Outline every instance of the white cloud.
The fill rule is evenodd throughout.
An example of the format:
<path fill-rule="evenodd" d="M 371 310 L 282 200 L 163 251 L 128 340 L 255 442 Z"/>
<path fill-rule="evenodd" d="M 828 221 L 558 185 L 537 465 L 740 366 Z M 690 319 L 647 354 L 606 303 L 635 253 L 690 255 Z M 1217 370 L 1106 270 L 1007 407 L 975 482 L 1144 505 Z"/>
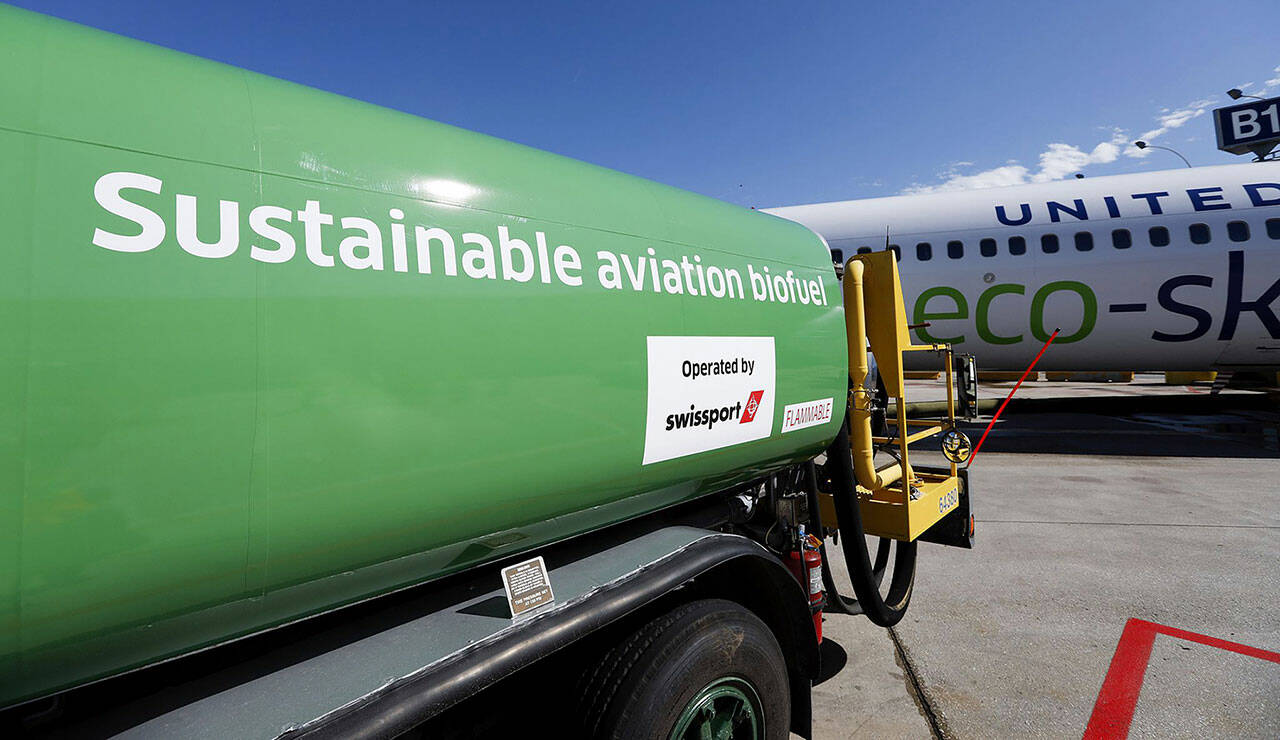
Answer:
<path fill-rule="evenodd" d="M 1116 160 L 1125 141 L 1124 132 L 1118 130 L 1114 132 L 1111 140 L 1098 143 L 1091 151 L 1086 152 L 1075 146 L 1063 143 L 1051 143 L 1039 158 L 1039 170 L 1031 175 L 1030 180 L 1034 182 L 1045 182 L 1064 178 L 1073 174 L 1092 164 L 1109 163 Z"/>
<path fill-rule="evenodd" d="M 1280 88 L 1280 66 L 1278 66 L 1271 71 L 1276 75 L 1264 81 L 1261 87 L 1254 88 L 1256 83 L 1252 82 L 1247 82 L 1235 86 L 1247 94 L 1261 97 L 1265 97 L 1269 94 L 1275 92 L 1276 88 Z"/>
<path fill-rule="evenodd" d="M 1087 150 L 1075 145 L 1062 142 L 1052 142 L 1039 154 L 1036 170 L 1023 165 L 1015 159 L 1006 160 L 1005 165 L 972 173 L 962 172 L 963 168 L 972 167 L 972 162 L 953 162 L 938 174 L 939 182 L 931 184 L 913 183 L 902 190 L 902 194 L 912 194 L 975 189 L 1051 181 L 1069 177 L 1091 165 L 1112 163 L 1122 155 L 1133 158 L 1144 158 L 1150 154 L 1151 149 L 1138 149 L 1131 144 L 1134 139 L 1150 142 L 1204 115 L 1222 101 L 1205 97 L 1177 108 L 1161 108 L 1155 118 L 1156 126 L 1131 139 L 1127 130 L 1119 127 L 1104 127 L 1111 135 Z M 1249 93 L 1264 97 L 1280 88 L 1280 65 L 1273 69 L 1275 76 L 1267 79 L 1263 86 Z M 1247 83 L 1239 87 L 1247 92 L 1254 83 Z"/>
<path fill-rule="evenodd" d="M 913 184 L 902 191 L 903 194 L 916 194 L 956 190 L 978 189 L 1020 184 L 1027 182 L 1028 171 L 1026 167 L 1019 165 L 1007 165 L 970 175 L 964 175 L 957 173 L 950 174 L 944 182 L 936 185 Z"/>
<path fill-rule="evenodd" d="M 988 188 L 1054 180 L 1069 176 L 1092 164 L 1115 162 L 1126 140 L 1125 131 L 1113 128 L 1111 138 L 1098 144 L 1088 152 L 1076 146 L 1060 142 L 1051 143 L 1039 156 L 1038 168 L 1034 171 L 1010 159 L 1006 165 L 970 174 L 959 172 L 959 166 L 971 163 L 958 163 L 939 175 L 943 182 L 936 184 L 926 184 L 914 183 L 903 190 L 903 194 L 918 194 L 936 192 Z"/>
<path fill-rule="evenodd" d="M 1267 80 L 1266 80 L 1263 87 L 1258 94 L 1263 97 L 1266 93 L 1271 92 L 1273 88 L 1280 87 L 1280 66 L 1278 66 L 1272 70 L 1278 75 Z"/>
<path fill-rule="evenodd" d="M 1210 111 L 1218 101 L 1211 99 L 1201 99 L 1175 110 L 1162 113 L 1157 119 L 1158 126 L 1144 132 L 1136 138 L 1149 142 L 1165 134 Z M 1132 158 L 1144 158 L 1150 154 L 1150 150 L 1129 147 L 1124 150 L 1125 155 Z"/>

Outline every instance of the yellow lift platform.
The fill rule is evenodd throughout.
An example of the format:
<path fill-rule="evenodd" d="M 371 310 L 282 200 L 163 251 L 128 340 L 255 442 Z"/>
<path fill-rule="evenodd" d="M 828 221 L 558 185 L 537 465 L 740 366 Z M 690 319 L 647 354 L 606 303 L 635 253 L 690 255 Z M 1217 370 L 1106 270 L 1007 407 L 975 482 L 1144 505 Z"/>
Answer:
<path fill-rule="evenodd" d="M 865 534 L 911 542 L 959 506 L 961 483 L 958 465 L 968 460 L 972 446 L 956 425 L 955 356 L 949 344 L 912 345 L 910 338 L 894 253 L 887 251 L 854 256 L 845 264 L 843 280 L 851 392 L 848 406 L 851 448 L 859 509 Z M 940 356 L 948 390 L 945 418 L 907 419 L 903 360 L 906 352 L 933 352 Z M 878 374 L 890 399 L 896 399 L 896 419 L 887 420 L 887 436 L 873 436 L 872 417 L 875 406 L 874 378 L 870 378 L 868 348 L 875 361 Z M 925 471 L 911 466 L 910 446 L 943 433 L 943 451 L 950 468 Z M 834 501 L 830 494 L 820 497 L 823 521 L 836 521 Z M 876 469 L 874 455 L 878 447 L 897 459 Z M 972 533 L 972 517 L 967 530 Z"/>

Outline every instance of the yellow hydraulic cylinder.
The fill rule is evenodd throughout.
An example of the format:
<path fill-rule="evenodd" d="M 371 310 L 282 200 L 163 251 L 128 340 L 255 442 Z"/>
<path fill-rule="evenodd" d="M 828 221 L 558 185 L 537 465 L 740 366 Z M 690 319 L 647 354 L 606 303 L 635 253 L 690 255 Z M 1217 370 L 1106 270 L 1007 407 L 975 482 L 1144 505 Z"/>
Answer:
<path fill-rule="evenodd" d="M 883 489 L 901 479 L 903 475 L 901 464 L 896 462 L 880 470 L 875 470 L 871 420 L 871 394 L 866 387 L 869 370 L 867 347 L 866 316 L 863 292 L 864 265 L 860 261 L 850 260 L 845 267 L 843 290 L 848 336 L 849 367 L 853 390 L 850 408 L 850 427 L 854 471 L 858 484 L 871 491 Z"/>

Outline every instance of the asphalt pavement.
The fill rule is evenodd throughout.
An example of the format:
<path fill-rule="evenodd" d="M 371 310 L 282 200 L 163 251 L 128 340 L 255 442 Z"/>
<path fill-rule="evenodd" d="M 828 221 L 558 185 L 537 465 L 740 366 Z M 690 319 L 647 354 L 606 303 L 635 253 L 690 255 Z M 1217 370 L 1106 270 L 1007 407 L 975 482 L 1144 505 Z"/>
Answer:
<path fill-rule="evenodd" d="M 1280 408 L 1263 393 L 1207 394 L 1208 386 L 1164 387 L 1148 377 L 1147 384 L 1039 383 L 995 425 L 971 471 L 977 527 L 976 549 L 967 551 L 922 544 L 911 611 L 893 631 L 876 628 L 863 617 L 829 615 L 824 625 L 832 653 L 845 653 L 846 666 L 814 689 L 816 738 L 941 736 L 950 738 L 1123 736 L 1138 737 L 1280 737 Z M 984 397 L 1003 397 L 1010 384 L 984 384 Z M 967 429 L 976 442 L 986 420 Z"/>

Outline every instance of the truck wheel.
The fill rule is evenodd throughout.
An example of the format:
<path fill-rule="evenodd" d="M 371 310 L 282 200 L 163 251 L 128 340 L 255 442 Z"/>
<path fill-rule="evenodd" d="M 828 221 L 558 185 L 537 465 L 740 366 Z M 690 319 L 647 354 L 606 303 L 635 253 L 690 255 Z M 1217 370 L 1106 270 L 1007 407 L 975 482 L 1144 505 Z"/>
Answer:
<path fill-rule="evenodd" d="M 645 625 L 606 654 L 586 678 L 583 699 L 589 737 L 665 739 L 701 738 L 774 740 L 788 738 L 790 722 L 790 695 L 787 669 L 781 649 L 768 627 L 755 615 L 731 601 L 708 599 L 684 605 Z"/>

